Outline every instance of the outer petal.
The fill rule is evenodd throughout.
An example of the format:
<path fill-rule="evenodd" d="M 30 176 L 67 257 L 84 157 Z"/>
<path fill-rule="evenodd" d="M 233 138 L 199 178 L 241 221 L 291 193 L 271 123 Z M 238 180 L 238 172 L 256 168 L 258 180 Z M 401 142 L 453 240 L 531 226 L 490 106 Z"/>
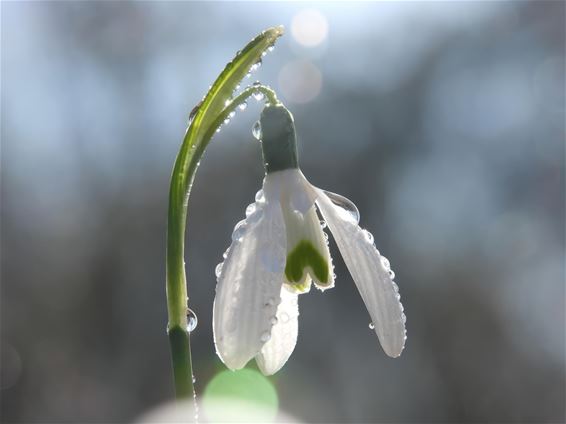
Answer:
<path fill-rule="evenodd" d="M 218 281 L 213 313 L 213 329 L 217 353 L 229 369 L 240 369 L 252 358 L 256 356 L 265 343 L 269 339 L 280 298 L 285 260 L 285 236 L 279 202 L 271 203 L 262 198 L 250 206 L 246 212 L 247 218 L 237 225 L 232 236 L 233 240 L 223 265 L 217 271 Z"/>
<path fill-rule="evenodd" d="M 271 375 L 277 372 L 286 362 L 295 348 L 298 332 L 298 317 L 299 313 L 298 306 L 298 295 L 283 285 L 281 292 L 281 302 L 277 310 L 276 322 L 272 329 L 270 340 L 265 344 L 256 358 L 258 366 L 264 375 Z"/>
<path fill-rule="evenodd" d="M 381 256 L 373 243 L 373 237 L 366 231 L 361 229 L 351 215 L 343 209 L 333 204 L 329 197 L 321 190 L 317 189 L 318 195 L 317 203 L 331 231 L 355 283 L 370 314 L 372 321 L 381 344 L 386 354 L 392 357 L 399 356 L 404 347 L 406 337 L 405 326 L 405 319 L 397 285 L 393 282 L 388 265 L 387 259 Z"/>

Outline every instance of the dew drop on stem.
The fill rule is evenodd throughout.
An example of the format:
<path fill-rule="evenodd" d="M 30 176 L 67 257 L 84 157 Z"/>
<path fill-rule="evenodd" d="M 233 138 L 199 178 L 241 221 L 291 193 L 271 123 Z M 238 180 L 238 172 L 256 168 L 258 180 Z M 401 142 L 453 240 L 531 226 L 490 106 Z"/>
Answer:
<path fill-rule="evenodd" d="M 193 310 L 189 308 L 187 308 L 187 330 L 189 333 L 195 330 L 198 324 L 198 320 L 197 316 Z"/>

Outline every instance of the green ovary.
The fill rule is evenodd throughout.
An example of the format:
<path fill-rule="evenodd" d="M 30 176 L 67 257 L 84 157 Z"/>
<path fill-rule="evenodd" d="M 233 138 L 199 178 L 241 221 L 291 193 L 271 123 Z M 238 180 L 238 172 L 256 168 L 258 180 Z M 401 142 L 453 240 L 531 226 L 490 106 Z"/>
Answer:
<path fill-rule="evenodd" d="M 286 262 L 285 273 L 287 280 L 291 283 L 302 283 L 305 268 L 310 267 L 312 272 L 321 285 L 327 284 L 329 280 L 329 269 L 327 261 L 324 258 L 317 250 L 309 240 L 302 240 L 288 253 Z"/>

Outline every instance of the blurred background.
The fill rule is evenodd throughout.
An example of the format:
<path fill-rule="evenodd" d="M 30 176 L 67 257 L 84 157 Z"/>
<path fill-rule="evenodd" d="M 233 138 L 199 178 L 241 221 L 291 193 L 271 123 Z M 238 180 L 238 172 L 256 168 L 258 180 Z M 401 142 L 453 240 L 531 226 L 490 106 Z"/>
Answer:
<path fill-rule="evenodd" d="M 564 95 L 565 5 L 564 1 L 327 3 L 69 2 L 1 2 L 1 418 L 3 422 L 132 422 L 173 397 L 168 341 L 166 336 L 165 263 L 166 210 L 170 172 L 192 109 L 234 53 L 263 28 L 283 23 L 288 31 L 251 78 L 273 86 L 296 117 L 303 171 L 313 184 L 347 196 L 359 206 L 362 227 L 368 228 L 395 271 L 407 317 L 408 341 L 401 358 L 386 358 L 368 324 L 369 315 L 332 241 L 338 283 L 334 289 L 300 296 L 300 338 L 291 359 L 276 376 L 260 383 L 275 389 L 274 409 L 301 422 L 563 422 L 565 418 L 565 276 Z M 255 100 L 213 139 L 199 170 L 190 202 L 187 255 L 191 303 L 200 321 L 191 337 L 197 390 L 200 396 L 225 368 L 215 355 L 211 327 L 216 266 L 229 243 L 233 225 L 242 218 L 263 178 L 260 147 L 250 132 L 262 106 Z"/>

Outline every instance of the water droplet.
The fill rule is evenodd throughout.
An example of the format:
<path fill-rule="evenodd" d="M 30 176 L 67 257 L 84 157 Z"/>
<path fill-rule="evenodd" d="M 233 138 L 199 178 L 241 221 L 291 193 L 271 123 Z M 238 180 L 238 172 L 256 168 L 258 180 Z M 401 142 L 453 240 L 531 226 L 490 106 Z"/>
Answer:
<path fill-rule="evenodd" d="M 262 132 L 261 125 L 260 121 L 256 121 L 254 125 L 253 124 L 252 133 L 253 135 L 257 140 L 261 140 L 262 136 Z"/>
<path fill-rule="evenodd" d="M 253 97 L 256 99 L 254 100 L 260 101 L 264 99 L 264 95 L 263 93 L 258 91 L 253 94 Z"/>
<path fill-rule="evenodd" d="M 252 85 L 252 87 L 256 88 L 260 86 L 261 84 L 261 82 L 256 80 Z"/>
<path fill-rule="evenodd" d="M 229 253 L 230 250 L 229 246 L 223 254 L 223 258 L 226 259 Z"/>
<path fill-rule="evenodd" d="M 193 384 L 197 383 L 195 382 L 197 381 L 195 376 L 193 374 L 192 379 Z"/>
<path fill-rule="evenodd" d="M 229 99 L 225 101 L 225 107 L 229 106 L 232 102 L 232 99 Z"/>
<path fill-rule="evenodd" d="M 187 309 L 187 330 L 189 333 L 195 330 L 198 324 L 198 319 L 195 313 L 192 309 L 188 308 Z"/>
<path fill-rule="evenodd" d="M 267 51 L 263 51 L 261 55 L 263 57 L 265 57 L 267 55 Z"/>
<path fill-rule="evenodd" d="M 362 231 L 365 237 L 368 242 L 368 243 L 373 244 L 374 240 L 374 238 L 372 234 L 368 231 L 364 229 Z"/>
<path fill-rule="evenodd" d="M 219 278 L 221 274 L 223 266 L 223 263 L 219 263 L 216 267 L 215 270 L 215 274 L 217 278 Z"/>
<path fill-rule="evenodd" d="M 243 237 L 245 232 L 246 226 L 246 220 L 242 220 L 238 222 L 234 228 L 232 235 L 232 240 L 235 241 L 240 241 Z"/>
<path fill-rule="evenodd" d="M 368 326 L 371 330 L 374 330 L 375 328 L 375 326 L 373 322 L 370 322 Z"/>
<path fill-rule="evenodd" d="M 235 111 L 231 111 L 228 116 L 230 119 L 234 117 L 236 114 L 236 112 Z"/>
<path fill-rule="evenodd" d="M 381 257 L 381 263 L 383 267 L 387 270 L 390 270 L 390 262 L 386 257 L 382 256 Z"/>
<path fill-rule="evenodd" d="M 327 224 L 325 220 L 320 220 L 320 224 L 322 229 L 326 228 L 327 226 Z"/>
<path fill-rule="evenodd" d="M 239 104 L 238 107 L 239 109 L 243 111 L 244 110 L 247 108 L 247 102 L 243 101 L 245 102 Z"/>
<path fill-rule="evenodd" d="M 340 207 L 347 215 L 345 216 L 358 225 L 360 219 L 360 215 L 358 210 L 354 203 L 345 197 L 335 193 L 327 191 L 324 192 L 336 206 Z"/>
<path fill-rule="evenodd" d="M 226 125 L 230 123 L 230 118 L 226 118 L 224 121 L 225 126 Z"/>
<path fill-rule="evenodd" d="M 260 58 L 256 63 L 251 66 L 250 71 L 253 72 L 260 68 L 262 64 L 262 59 Z"/>
<path fill-rule="evenodd" d="M 239 90 L 240 88 L 240 84 L 238 84 L 237 86 L 236 84 L 235 90 Z"/>
<path fill-rule="evenodd" d="M 202 99 L 191 111 L 189 115 L 188 121 L 189 125 L 194 119 L 194 118 L 199 110 L 201 105 L 202 105 Z"/>
<path fill-rule="evenodd" d="M 402 320 L 403 324 L 406 324 L 406 316 L 403 312 L 402 316 Z"/>
<path fill-rule="evenodd" d="M 249 204 L 246 209 L 245 214 L 247 218 L 255 212 L 257 207 L 255 203 L 251 203 L 253 204 Z"/>
<path fill-rule="evenodd" d="M 389 271 L 389 275 L 392 280 L 395 278 L 395 274 L 394 271 L 390 270 Z"/>
<path fill-rule="evenodd" d="M 274 45 L 272 45 L 268 47 L 267 50 L 268 52 L 272 52 L 274 49 L 275 48 Z"/>
<path fill-rule="evenodd" d="M 220 126 L 216 129 L 216 133 L 219 133 L 221 131 L 221 127 Z"/>
<path fill-rule="evenodd" d="M 290 318 L 288 314 L 286 312 L 282 312 L 280 315 L 280 319 L 281 323 L 286 323 L 288 322 Z"/>
<path fill-rule="evenodd" d="M 265 198 L 263 190 L 258 190 L 260 191 L 256 192 L 255 199 L 255 201 L 260 203 L 265 201 Z"/>
<path fill-rule="evenodd" d="M 276 325 L 278 322 L 278 318 L 274 316 L 274 317 L 271 318 L 270 321 L 272 325 Z"/>
<path fill-rule="evenodd" d="M 270 333 L 266 331 L 267 332 L 263 332 L 260 337 L 261 342 L 263 342 L 264 343 L 269 341 L 271 337 Z"/>

